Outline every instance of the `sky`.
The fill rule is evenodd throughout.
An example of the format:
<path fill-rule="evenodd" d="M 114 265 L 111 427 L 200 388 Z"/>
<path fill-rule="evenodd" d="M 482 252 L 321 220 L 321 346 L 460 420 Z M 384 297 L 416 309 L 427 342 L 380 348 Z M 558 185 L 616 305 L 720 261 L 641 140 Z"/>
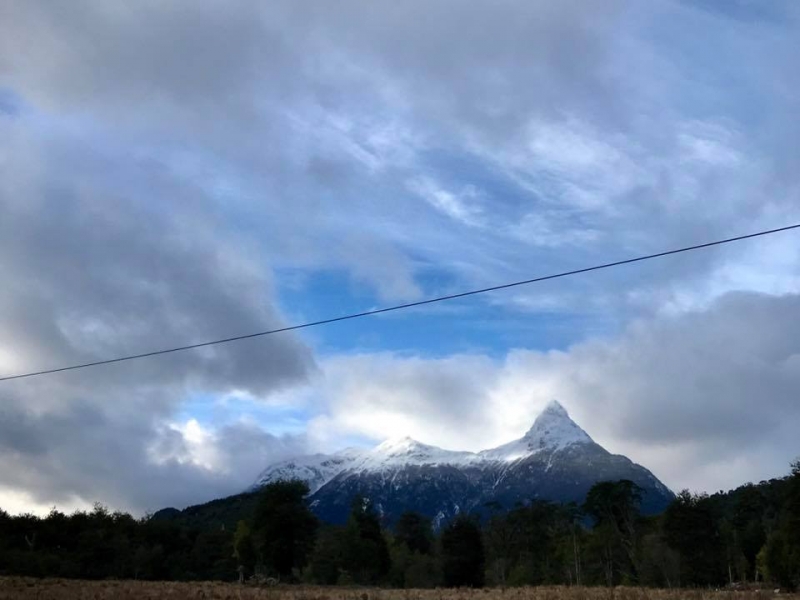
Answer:
<path fill-rule="evenodd" d="M 800 7 L 792 0 L 649 0 L 349 1 L 142 0 L 138 2 L 11 0 L 0 3 L 0 373 L 10 375 L 233 336 L 563 271 L 800 222 Z M 300 454 L 373 444 L 400 434 L 450 449 L 479 450 L 521 437 L 547 402 L 556 398 L 597 442 L 648 467 L 672 489 L 711 492 L 786 474 L 800 449 L 800 233 L 787 233 L 415 309 L 179 353 L 46 376 L 0 382 L 0 507 L 9 512 L 83 509 L 97 502 L 139 515 L 168 506 L 179 507 L 242 491 L 269 462 Z"/>

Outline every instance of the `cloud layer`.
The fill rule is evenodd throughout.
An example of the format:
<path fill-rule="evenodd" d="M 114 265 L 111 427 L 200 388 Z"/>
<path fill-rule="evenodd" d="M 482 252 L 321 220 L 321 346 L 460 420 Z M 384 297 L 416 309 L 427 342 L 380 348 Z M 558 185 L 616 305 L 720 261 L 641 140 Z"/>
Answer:
<path fill-rule="evenodd" d="M 3 157 L 0 190 L 0 270 L 6 283 L 0 296 L 0 371 L 9 374 L 97 360 L 281 326 L 285 323 L 276 307 L 270 274 L 246 242 L 215 227 L 202 190 L 182 201 L 190 190 L 171 184 L 167 175 L 145 165 L 118 165 L 90 151 L 73 157 L 61 147 L 62 139 L 40 139 L 12 123 L 4 124 L 14 150 Z M 248 437 L 256 443 L 236 460 L 210 465 L 187 461 L 180 450 L 165 454 L 159 451 L 176 433 L 165 424 L 190 394 L 222 394 L 234 389 L 260 396 L 303 382 L 316 367 L 310 348 L 289 334 L 247 344 L 229 345 L 46 378 L 4 382 L 1 391 L 3 461 L 10 465 L 1 484 L 30 492 L 32 504 L 69 501 L 75 495 L 88 502 L 91 497 L 126 508 L 157 508 L 167 498 L 183 504 L 203 493 L 231 492 L 232 483 L 247 481 L 235 466 L 241 463 L 243 474 L 256 467 L 247 461 L 252 455 L 263 461 L 266 448 L 279 453 L 299 447 L 263 432 L 228 428 L 218 432 L 220 451 L 231 453 Z M 158 197 L 171 187 L 171 197 Z"/>
<path fill-rule="evenodd" d="M 721 6 L 701 1 L 605 2 L 601 10 L 582 1 L 390 2 L 146 2 L 124 7 L 97 0 L 60 3 L 14 0 L 0 5 L 0 370 L 10 374 L 258 331 L 286 324 L 569 269 L 800 221 L 797 8 L 793 2 Z M 788 234 L 748 243 L 341 327 L 290 334 L 51 377 L 0 383 L 0 505 L 15 510 L 101 501 L 138 511 L 201 500 L 245 487 L 267 459 L 391 434 L 399 427 L 426 441 L 456 448 L 490 445 L 520 434 L 550 397 L 559 397 L 596 439 L 651 466 L 673 487 L 716 487 L 783 472 L 795 450 L 788 437 L 797 424 L 794 332 L 800 289 L 800 237 Z"/>
<path fill-rule="evenodd" d="M 789 463 L 800 455 L 796 432 L 800 416 L 798 393 L 800 386 L 800 295 L 773 296 L 751 293 L 731 293 L 704 310 L 632 323 L 619 337 L 582 342 L 564 351 L 539 352 L 516 348 L 500 359 L 475 354 L 433 359 L 386 354 L 337 357 L 324 363 L 325 378 L 320 390 L 326 404 L 325 416 L 315 425 L 380 440 L 403 431 L 427 443 L 438 443 L 452 449 L 479 450 L 521 437 L 550 399 L 559 399 L 594 439 L 615 453 L 622 453 L 648 466 L 673 489 L 716 490 L 787 473 Z"/>

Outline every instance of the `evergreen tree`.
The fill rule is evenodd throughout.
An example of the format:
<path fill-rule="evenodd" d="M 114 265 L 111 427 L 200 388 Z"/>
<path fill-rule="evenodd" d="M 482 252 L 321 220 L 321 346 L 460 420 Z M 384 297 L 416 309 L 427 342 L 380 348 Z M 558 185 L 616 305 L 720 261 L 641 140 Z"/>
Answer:
<path fill-rule="evenodd" d="M 726 559 L 724 546 L 720 531 L 720 522 L 715 518 L 710 498 L 706 495 L 693 495 L 684 489 L 672 502 L 663 515 L 663 529 L 666 543 L 679 554 L 681 579 L 680 585 L 691 586 L 724 585 L 728 579 L 725 566 Z"/>
<path fill-rule="evenodd" d="M 252 536 L 256 553 L 266 566 L 271 569 L 284 580 L 292 579 L 294 569 L 301 570 L 305 565 L 313 547 L 318 521 L 305 504 L 305 497 L 309 491 L 308 485 L 301 481 L 280 481 L 269 484 L 262 489 L 253 519 Z"/>
<path fill-rule="evenodd" d="M 343 556 L 344 546 L 344 528 L 336 526 L 323 527 L 319 533 L 309 565 L 310 577 L 313 582 L 322 585 L 333 585 L 337 583 L 344 568 L 344 560 Z"/>
<path fill-rule="evenodd" d="M 508 583 L 511 570 L 519 557 L 520 528 L 516 513 L 504 513 L 500 504 L 495 501 L 484 504 L 492 513 L 485 528 L 485 551 L 489 568 L 489 583 L 504 586 Z"/>
<path fill-rule="evenodd" d="M 343 568 L 354 582 L 364 584 L 375 584 L 383 580 L 390 570 L 390 558 L 388 546 L 382 532 L 379 518 L 368 501 L 357 495 L 352 501 L 351 512 L 343 537 L 344 544 L 343 551 Z"/>
<path fill-rule="evenodd" d="M 206 578 L 216 580 L 229 579 L 235 573 L 237 566 L 233 554 L 233 538 L 223 530 L 200 532 L 196 537 L 190 553 L 190 573 L 192 579 Z"/>
<path fill-rule="evenodd" d="M 250 573 L 254 569 L 256 561 L 256 552 L 254 547 L 251 529 L 245 520 L 239 520 L 233 539 L 233 556 L 237 562 L 237 567 L 240 566 L 244 567 L 246 573 Z"/>
<path fill-rule="evenodd" d="M 465 516 L 460 516 L 448 525 L 441 534 L 441 542 L 442 572 L 445 585 L 449 587 L 482 587 L 484 583 L 485 556 L 481 531 L 478 525 L 471 519 Z"/>
<path fill-rule="evenodd" d="M 771 579 L 788 589 L 792 590 L 800 588 L 800 460 L 792 464 L 792 471 L 788 480 L 778 528 L 772 532 L 762 552 L 763 563 Z"/>
<path fill-rule="evenodd" d="M 584 512 L 594 520 L 596 533 L 603 538 L 602 549 L 605 566 L 606 584 L 611 585 L 615 583 L 614 570 L 619 570 L 628 582 L 638 582 L 639 558 L 638 543 L 639 539 L 637 530 L 641 516 L 639 510 L 643 490 L 630 480 L 597 482 L 589 491 L 583 506 Z"/>
<path fill-rule="evenodd" d="M 412 552 L 417 552 L 421 554 L 430 554 L 432 547 L 432 530 L 430 520 L 426 518 L 418 513 L 411 511 L 407 511 L 402 513 L 397 522 L 394 529 L 394 538 L 396 543 L 403 544 Z"/>
<path fill-rule="evenodd" d="M 731 571 L 739 581 L 754 580 L 756 575 L 756 562 L 758 553 L 766 541 L 765 516 L 765 499 L 757 487 L 751 483 L 737 489 L 729 514 L 725 514 L 725 507 L 720 505 L 716 509 L 716 513 L 723 515 L 722 531 L 725 537 Z"/>

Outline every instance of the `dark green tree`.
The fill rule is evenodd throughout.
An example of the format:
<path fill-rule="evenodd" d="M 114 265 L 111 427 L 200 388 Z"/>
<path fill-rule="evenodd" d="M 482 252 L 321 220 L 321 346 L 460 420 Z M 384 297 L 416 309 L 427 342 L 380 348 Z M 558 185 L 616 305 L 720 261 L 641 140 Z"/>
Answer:
<path fill-rule="evenodd" d="M 599 482 L 592 486 L 583 505 L 583 511 L 594 520 L 596 534 L 604 539 L 602 544 L 607 584 L 611 585 L 615 583 L 614 570 L 618 570 L 627 582 L 638 582 L 639 558 L 638 546 L 639 538 L 637 530 L 641 515 L 639 509 L 641 502 L 643 489 L 630 480 Z M 625 560 L 620 560 L 621 555 Z"/>
<path fill-rule="evenodd" d="M 771 533 L 762 553 L 764 565 L 770 578 L 781 586 L 791 590 L 800 589 L 800 460 L 792 464 L 792 470 L 787 482 L 778 528 Z"/>
<path fill-rule="evenodd" d="M 433 588 L 441 585 L 441 575 L 439 566 L 435 556 L 431 554 L 426 555 L 415 553 L 411 555 L 405 570 L 404 587 L 409 588 L 418 589 Z"/>
<path fill-rule="evenodd" d="M 311 558 L 309 566 L 309 574 L 312 581 L 321 585 L 333 585 L 337 583 L 343 570 L 344 559 L 343 555 L 345 543 L 344 538 L 344 528 L 337 526 L 328 526 L 322 528 L 319 532 Z"/>
<path fill-rule="evenodd" d="M 527 566 L 524 571 L 529 579 L 525 583 L 536 585 L 562 583 L 561 577 L 573 560 L 568 561 L 566 552 L 567 538 L 572 533 L 570 513 L 562 507 L 554 503 L 538 500 L 527 506 L 519 508 L 512 513 L 520 521 L 522 534 L 522 562 Z"/>
<path fill-rule="evenodd" d="M 233 541 L 230 535 L 223 530 L 200 532 L 196 537 L 190 553 L 192 578 L 218 580 L 226 580 L 232 578 L 236 570 L 237 565 L 233 556 Z"/>
<path fill-rule="evenodd" d="M 304 481 L 295 480 L 274 482 L 262 488 L 253 519 L 252 534 L 253 544 L 257 555 L 261 561 L 283 579 L 288 580 L 292 578 L 294 569 L 301 570 L 305 566 L 314 544 L 318 521 L 305 504 L 305 498 L 309 492 L 308 486 Z"/>
<path fill-rule="evenodd" d="M 485 578 L 485 556 L 482 536 L 480 528 L 474 520 L 462 515 L 450 523 L 443 531 L 441 537 L 441 549 L 442 571 L 445 586 L 452 587 L 483 587 Z"/>
<path fill-rule="evenodd" d="M 766 541 L 766 534 L 764 514 L 766 510 L 765 498 L 755 485 L 749 484 L 740 488 L 734 501 L 732 513 L 730 520 L 732 537 L 731 544 L 731 553 L 736 558 L 741 557 L 741 561 L 737 561 L 737 579 L 742 580 L 751 580 L 755 578 L 756 560 L 758 553 Z"/>
<path fill-rule="evenodd" d="M 403 544 L 412 552 L 417 552 L 421 554 L 430 554 L 432 547 L 432 530 L 430 520 L 418 513 L 410 511 L 403 512 L 395 525 L 394 532 L 394 539 L 396 543 Z"/>
<path fill-rule="evenodd" d="M 723 585 L 727 582 L 726 554 L 723 540 L 720 531 L 720 522 L 715 516 L 711 499 L 706 495 L 694 495 L 684 489 L 666 510 L 663 516 L 662 527 L 667 545 L 678 553 L 680 565 L 680 585 L 689 586 Z"/>
<path fill-rule="evenodd" d="M 489 568 L 489 583 L 502 586 L 507 585 L 512 567 L 519 561 L 519 545 L 521 534 L 520 519 L 515 518 L 519 511 L 509 513 L 503 512 L 502 507 L 497 501 L 485 503 L 484 507 L 489 510 L 491 515 L 486 525 L 484 534 L 485 540 L 485 553 Z"/>
<path fill-rule="evenodd" d="M 343 537 L 344 544 L 343 551 L 343 569 L 354 582 L 362 584 L 376 584 L 383 580 L 389 572 L 390 566 L 390 556 L 388 546 L 381 527 L 379 517 L 367 500 L 360 496 L 356 496 L 352 501 L 351 512 Z"/>
<path fill-rule="evenodd" d="M 253 571 L 257 558 L 251 530 L 249 526 L 245 520 L 241 520 L 237 523 L 237 527 L 233 537 L 233 558 L 235 559 L 237 568 L 240 566 L 244 568 L 246 574 Z"/>

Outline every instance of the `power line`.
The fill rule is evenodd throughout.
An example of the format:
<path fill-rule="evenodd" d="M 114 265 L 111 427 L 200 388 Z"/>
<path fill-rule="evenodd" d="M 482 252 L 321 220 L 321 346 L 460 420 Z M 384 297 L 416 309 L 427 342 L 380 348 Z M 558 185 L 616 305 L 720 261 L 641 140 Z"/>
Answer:
<path fill-rule="evenodd" d="M 453 294 L 387 307 L 299 324 L 275 329 L 210 341 L 86 363 L 8 376 L 0 377 L 0 382 L 57 373 L 167 354 L 296 330 L 415 307 L 536 283 L 648 260 L 711 247 L 792 230 L 800 228 L 800 223 L 796 224 L 700 244 L 597 265 L 579 269 Z"/>

